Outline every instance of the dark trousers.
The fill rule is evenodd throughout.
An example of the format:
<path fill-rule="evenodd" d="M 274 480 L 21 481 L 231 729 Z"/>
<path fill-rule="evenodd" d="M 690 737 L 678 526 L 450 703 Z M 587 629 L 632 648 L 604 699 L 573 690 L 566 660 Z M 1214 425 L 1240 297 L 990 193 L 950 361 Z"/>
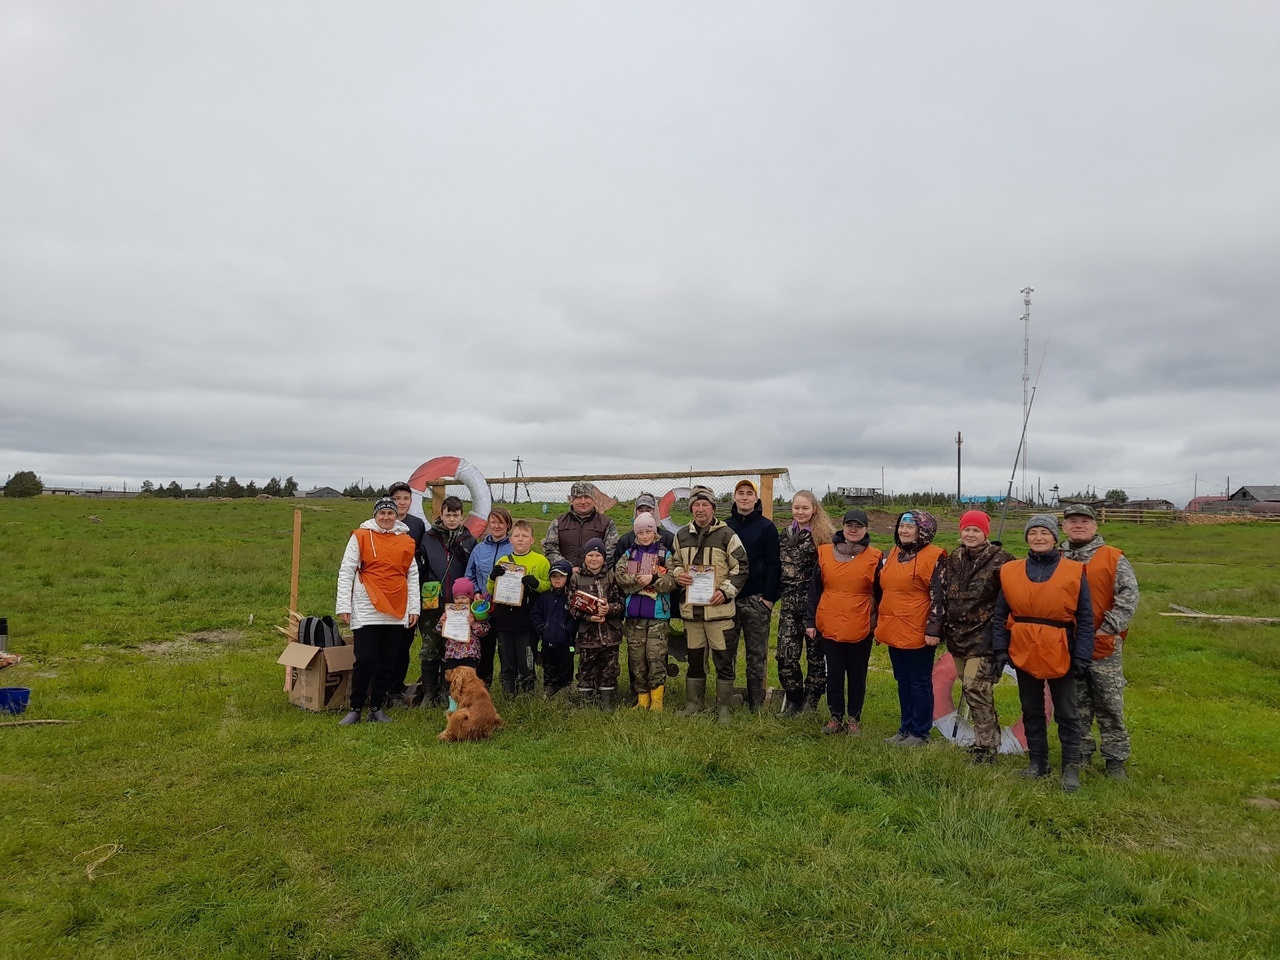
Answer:
<path fill-rule="evenodd" d="M 500 676 L 503 689 L 510 693 L 515 692 L 518 688 L 520 692 L 532 692 L 536 681 L 534 665 L 533 634 L 518 632 L 499 632 L 498 637 L 498 646 L 501 658 L 501 667 Z"/>
<path fill-rule="evenodd" d="M 619 673 L 619 645 L 615 644 L 610 646 L 581 648 L 578 650 L 579 660 L 578 685 L 581 690 L 616 690 Z"/>
<path fill-rule="evenodd" d="M 933 721 L 933 691 L 932 672 L 937 646 L 926 646 L 916 649 L 905 649 L 889 646 L 889 654 L 898 689 L 901 719 L 899 733 L 928 739 Z"/>
<path fill-rule="evenodd" d="M 559 646 L 550 646 L 544 645 L 542 649 L 542 658 L 544 691 L 547 696 L 552 696 L 560 690 L 570 685 L 573 681 L 574 661 L 573 648 L 567 645 Z"/>
<path fill-rule="evenodd" d="M 723 650 L 711 649 L 712 659 L 717 679 L 734 680 L 734 675 L 736 652 L 736 647 Z M 698 679 L 705 679 L 707 675 L 706 659 L 707 647 L 688 649 L 688 659 L 687 678 Z"/>
<path fill-rule="evenodd" d="M 1036 678 L 1021 669 L 1017 669 L 1017 680 L 1029 755 L 1035 757 L 1048 759 L 1047 721 L 1044 704 L 1044 686 L 1048 685 L 1061 747 L 1063 766 L 1078 766 L 1080 761 L 1081 725 L 1078 714 L 1074 675 L 1070 672 L 1064 677 L 1046 680 Z"/>
<path fill-rule="evenodd" d="M 846 712 L 845 688 L 847 682 L 848 700 L 848 715 L 856 721 L 860 721 L 865 698 L 869 659 L 875 641 L 870 637 L 859 642 L 838 642 L 823 637 L 820 641 L 825 660 L 827 701 L 832 717 L 843 720 Z"/>
<path fill-rule="evenodd" d="M 411 650 L 417 631 L 417 627 L 409 628 L 403 628 L 403 637 L 400 644 L 395 653 L 395 659 L 392 671 L 392 682 L 389 693 L 395 695 L 403 693 L 406 684 L 411 657 Z"/>
<path fill-rule="evenodd" d="M 476 672 L 487 687 L 492 685 L 494 673 L 494 660 L 497 647 L 497 634 L 491 630 L 484 637 L 480 638 L 480 665 Z"/>
<path fill-rule="evenodd" d="M 727 644 L 732 648 L 735 665 L 740 636 L 746 652 L 746 680 L 764 682 L 767 672 L 768 649 L 772 610 L 765 606 L 762 596 L 756 594 L 744 598 L 740 597 L 735 600 L 735 614 L 732 628 L 726 635 Z"/>
<path fill-rule="evenodd" d="M 399 624 L 363 626 L 352 631 L 355 658 L 349 707 L 354 711 L 362 710 L 367 706 L 372 710 L 382 709 L 393 681 L 398 654 L 403 644 L 405 628 Z"/>

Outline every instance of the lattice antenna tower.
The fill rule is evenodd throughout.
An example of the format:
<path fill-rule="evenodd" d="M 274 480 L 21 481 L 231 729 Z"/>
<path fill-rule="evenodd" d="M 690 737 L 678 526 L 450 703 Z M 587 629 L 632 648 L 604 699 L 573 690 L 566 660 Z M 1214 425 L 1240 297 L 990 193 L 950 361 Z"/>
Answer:
<path fill-rule="evenodd" d="M 1031 311 L 1031 295 L 1034 291 L 1032 287 L 1026 286 L 1020 291 L 1023 295 L 1024 312 L 1021 317 L 1024 327 L 1023 371 L 1022 380 L 1024 425 L 1027 421 L 1029 409 L 1029 327 Z M 1022 489 L 1024 503 L 1029 501 L 1027 482 L 1027 442 L 1024 436 L 1022 451 Z"/>

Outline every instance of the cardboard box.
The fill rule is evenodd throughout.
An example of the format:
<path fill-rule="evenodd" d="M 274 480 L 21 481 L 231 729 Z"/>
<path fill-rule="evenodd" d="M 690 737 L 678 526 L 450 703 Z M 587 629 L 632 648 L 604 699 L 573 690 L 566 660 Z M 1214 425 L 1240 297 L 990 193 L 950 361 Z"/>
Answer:
<path fill-rule="evenodd" d="M 294 642 L 290 642 L 276 662 L 286 667 L 289 675 L 287 685 L 290 702 L 297 706 L 314 711 L 348 709 L 355 649 L 351 644 L 323 648 Z"/>

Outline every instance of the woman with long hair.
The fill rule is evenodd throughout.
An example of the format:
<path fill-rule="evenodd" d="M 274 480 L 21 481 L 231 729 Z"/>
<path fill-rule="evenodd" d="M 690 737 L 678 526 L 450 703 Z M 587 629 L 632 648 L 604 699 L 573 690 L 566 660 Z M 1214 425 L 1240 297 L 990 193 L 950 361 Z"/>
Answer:
<path fill-rule="evenodd" d="M 792 498 L 792 521 L 780 538 L 781 584 L 780 609 L 776 655 L 779 680 L 786 694 L 782 715 L 791 716 L 816 708 L 825 691 L 826 677 L 825 662 L 820 640 L 806 634 L 806 614 L 810 584 L 817 564 L 819 547 L 832 542 L 834 532 L 832 523 L 812 490 L 800 490 Z M 808 675 L 806 679 L 802 669 L 807 644 Z"/>

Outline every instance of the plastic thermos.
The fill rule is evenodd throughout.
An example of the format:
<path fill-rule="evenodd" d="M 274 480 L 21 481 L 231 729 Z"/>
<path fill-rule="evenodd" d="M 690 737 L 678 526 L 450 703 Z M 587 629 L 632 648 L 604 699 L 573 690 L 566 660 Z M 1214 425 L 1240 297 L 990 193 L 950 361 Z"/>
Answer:
<path fill-rule="evenodd" d="M 7 618 L 0 618 L 0 653 L 7 652 L 8 630 Z"/>

